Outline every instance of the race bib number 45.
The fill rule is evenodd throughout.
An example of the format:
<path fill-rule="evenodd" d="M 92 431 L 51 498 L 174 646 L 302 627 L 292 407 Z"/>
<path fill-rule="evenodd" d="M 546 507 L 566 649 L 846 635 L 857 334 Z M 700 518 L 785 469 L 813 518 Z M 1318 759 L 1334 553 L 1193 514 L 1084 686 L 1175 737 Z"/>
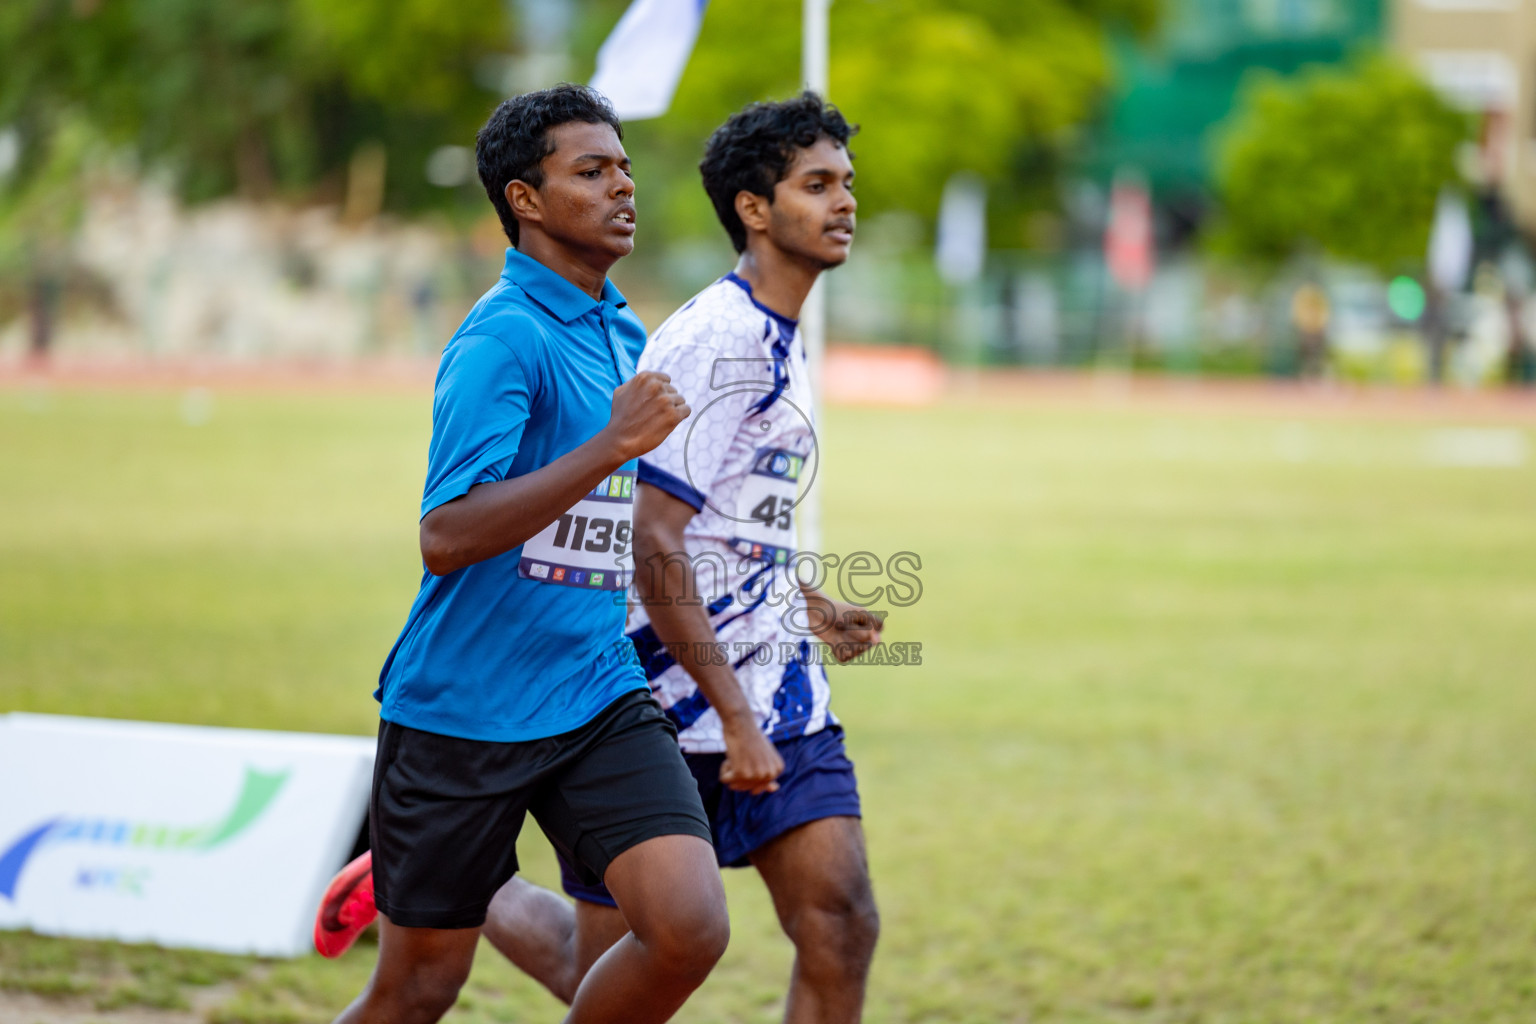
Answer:
<path fill-rule="evenodd" d="M 748 557 L 783 564 L 795 550 L 794 510 L 799 500 L 799 479 L 805 464 L 805 457 L 793 451 L 775 448 L 763 448 L 756 452 L 752 471 L 746 477 L 738 494 L 734 518 L 737 524 L 732 544 L 739 553 Z"/>
<path fill-rule="evenodd" d="M 627 470 L 610 475 L 580 501 L 524 545 L 519 565 L 519 576 L 541 582 L 593 590 L 621 590 L 628 586 L 632 575 L 631 520 L 635 472 Z"/>

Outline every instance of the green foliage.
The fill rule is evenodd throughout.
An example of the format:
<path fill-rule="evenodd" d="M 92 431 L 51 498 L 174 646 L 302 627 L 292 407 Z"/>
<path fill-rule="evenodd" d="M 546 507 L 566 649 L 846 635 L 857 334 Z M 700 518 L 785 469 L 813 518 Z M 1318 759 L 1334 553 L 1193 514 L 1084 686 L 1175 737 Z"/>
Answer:
<path fill-rule="evenodd" d="M 1052 173 L 1054 164 L 1039 153 L 1059 151 L 1109 81 L 1105 22 L 1149 25 L 1157 7 L 1148 0 L 1085 3 L 1072 0 L 957 0 L 941 4 L 912 0 L 840 0 L 830 8 L 830 97 L 861 130 L 853 145 L 858 160 L 861 215 L 903 209 L 932 223 L 946 179 L 959 169 L 980 173 L 994 186 L 995 209 L 1004 209 L 1039 183 L 1030 176 Z M 663 119 L 628 126 L 645 202 L 661 209 L 666 230 L 674 235 L 719 235 L 694 169 L 709 132 L 748 101 L 792 95 L 801 84 L 801 5 L 763 4 L 745 0 L 711 0 L 695 51 L 680 84 L 672 110 Z M 1017 244 L 1017 218 L 993 225 L 1001 244 Z M 648 166 L 674 171 L 669 178 L 643 177 Z M 593 13 L 595 24 L 611 25 Z"/>
<path fill-rule="evenodd" d="M 305 42 L 304 59 L 337 68 L 353 94 L 376 101 L 390 110 L 479 113 L 483 121 L 488 93 L 474 84 L 478 63 L 506 50 L 512 40 L 505 13 L 508 6 L 500 0 L 465 0 L 447 5 L 436 0 L 402 0 L 341 4 L 320 0 L 291 0 L 297 35 Z"/>
<path fill-rule="evenodd" d="M 341 4 L 320 0 L 12 0 L 0 8 L 0 51 L 7 54 L 7 73 L 0 81 L 0 126 L 13 125 L 22 138 L 23 164 L 8 187 L 20 190 L 45 166 L 65 118 L 79 118 L 146 171 L 170 170 L 184 199 L 199 200 L 238 192 L 248 196 L 340 197 L 349 160 L 364 146 L 382 146 L 387 155 L 386 206 L 400 210 L 468 198 L 428 186 L 420 170 L 433 147 L 468 143 L 497 96 L 481 83 L 496 81 L 513 38 L 505 0 L 360 0 Z M 1155 0 L 842 0 L 832 7 L 832 96 L 864 130 L 857 143 L 865 213 L 902 209 L 931 220 L 945 180 L 958 169 L 977 171 L 993 182 L 999 209 L 1013 209 L 1054 170 L 1053 154 L 1087 113 L 1109 75 L 1102 28 L 1109 23 L 1146 28 L 1156 12 Z M 791 94 L 800 84 L 800 5 L 714 0 L 672 112 L 660 121 L 631 126 L 635 155 L 660 238 L 718 233 L 693 171 L 704 139 L 728 114 L 751 100 Z M 578 0 L 572 44 L 580 73 L 625 6 L 624 0 Z M 1005 245 L 1016 232 L 1016 217 L 1001 229 Z"/>
<path fill-rule="evenodd" d="M 65 243 L 77 227 L 84 212 L 85 187 L 92 178 L 91 172 L 110 152 L 95 127 L 77 114 L 68 111 L 31 154 L 30 171 L 7 190 L 0 181 L 0 322 L 4 322 L 31 304 L 48 301 L 49 290 L 65 278 L 69 262 Z"/>
<path fill-rule="evenodd" d="M 1056 2 L 1020 4 L 1012 18 L 989 20 L 981 14 L 940 9 L 913 0 L 905 3 L 850 3 L 849 45 L 833 66 L 832 93 L 866 126 L 857 148 L 866 169 L 860 184 L 872 210 L 901 208 L 929 218 L 936 214 L 943 183 L 957 170 L 974 171 L 996 185 L 1006 185 L 1016 151 L 1028 142 L 1057 140 L 1084 116 L 1109 72 L 1098 28 Z"/>
<path fill-rule="evenodd" d="M 7 73 L 0 81 L 0 125 L 14 124 L 22 137 L 24 161 L 14 187 L 21 187 L 46 160 L 53 134 L 68 116 L 84 118 L 115 145 L 135 157 L 146 170 L 170 168 L 184 197 L 196 200 L 240 191 L 248 195 L 301 194 L 327 184 L 334 193 L 347 162 L 361 144 L 380 143 L 410 172 L 396 175 L 391 197 L 397 205 L 410 206 L 434 198 L 418 169 L 426 153 L 439 144 L 464 141 L 494 98 L 474 83 L 476 63 L 509 38 L 504 6 L 497 0 L 468 0 L 450 5 L 372 0 L 338 5 L 304 0 L 10 0 L 0 14 L 0 51 L 7 54 Z"/>
<path fill-rule="evenodd" d="M 0 192 L 0 225 L 13 229 L 0 232 L 0 274 L 21 270 L 32 261 L 52 257 L 37 250 L 54 240 L 66 237 L 76 227 L 83 212 L 83 193 L 81 185 L 92 165 L 104 157 L 106 150 L 94 127 L 78 116 L 65 116 L 49 136 L 45 148 L 34 154 L 35 164 L 20 186 Z"/>
<path fill-rule="evenodd" d="M 1447 106 L 1413 71 L 1378 56 L 1338 69 L 1313 68 L 1290 80 L 1267 75 L 1252 81 L 1220 139 L 1216 178 L 1224 212 L 1215 245 L 1236 256 L 1274 263 L 1310 248 L 1389 271 L 1424 260 L 1437 194 L 1456 178 L 1455 150 L 1468 133 L 1467 119 Z"/>

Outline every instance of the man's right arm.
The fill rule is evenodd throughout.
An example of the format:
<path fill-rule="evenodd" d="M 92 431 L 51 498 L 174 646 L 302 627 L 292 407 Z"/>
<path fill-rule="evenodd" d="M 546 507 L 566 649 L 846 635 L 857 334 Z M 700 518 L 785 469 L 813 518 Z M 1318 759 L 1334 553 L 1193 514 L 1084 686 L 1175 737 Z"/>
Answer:
<path fill-rule="evenodd" d="M 421 519 L 419 536 L 422 558 L 428 571 L 439 577 L 510 551 L 535 536 L 623 464 L 654 449 L 691 411 L 671 384 L 668 374 L 643 371 L 615 390 L 609 423 L 588 441 L 538 470 L 517 477 L 477 484 L 460 497 L 433 508 Z"/>
<path fill-rule="evenodd" d="M 712 649 L 717 639 L 702 602 L 694 599 L 698 591 L 693 567 L 687 556 L 683 532 L 697 511 L 686 502 L 658 488 L 642 483 L 637 489 L 634 522 L 636 584 L 657 638 L 670 650 L 720 717 L 727 754 L 719 777 L 728 787 L 757 795 L 778 789 L 777 778 L 785 770 L 781 755 L 763 732 L 731 666 L 700 655 Z"/>

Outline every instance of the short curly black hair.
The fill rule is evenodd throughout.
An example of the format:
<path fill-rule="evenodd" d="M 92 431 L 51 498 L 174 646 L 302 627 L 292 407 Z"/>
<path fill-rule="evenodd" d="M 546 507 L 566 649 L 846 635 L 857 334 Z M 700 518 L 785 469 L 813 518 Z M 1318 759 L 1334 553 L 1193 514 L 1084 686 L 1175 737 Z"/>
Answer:
<path fill-rule="evenodd" d="M 808 90 L 786 101 L 753 103 L 733 115 L 710 136 L 700 166 L 704 187 L 738 254 L 746 248 L 746 231 L 735 209 L 735 197 L 744 190 L 766 197 L 771 204 L 774 186 L 785 177 L 797 150 L 810 147 L 826 137 L 845 147 L 858 128 L 850 125 L 839 110 L 815 92 Z"/>
<path fill-rule="evenodd" d="M 505 196 L 505 187 L 512 181 L 520 179 L 536 189 L 543 185 L 542 161 L 555 150 L 549 136 L 551 129 L 567 123 L 609 124 L 622 141 L 624 128 L 608 101 L 600 94 L 586 86 L 564 83 L 553 87 L 512 97 L 499 105 L 476 136 L 476 158 L 479 177 L 509 239 L 515 249 L 519 240 L 519 227 Z"/>

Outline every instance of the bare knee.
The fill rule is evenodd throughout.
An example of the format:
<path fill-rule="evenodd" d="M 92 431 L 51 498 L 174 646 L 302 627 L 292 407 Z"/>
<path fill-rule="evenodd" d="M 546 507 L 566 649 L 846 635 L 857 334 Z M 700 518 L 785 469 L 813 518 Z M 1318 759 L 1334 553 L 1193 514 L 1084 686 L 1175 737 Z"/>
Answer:
<path fill-rule="evenodd" d="M 604 879 L 622 911 L 632 937 L 648 961 L 648 969 L 663 974 L 671 985 L 698 986 L 722 956 L 729 940 L 729 924 L 724 891 L 710 843 L 693 835 L 663 835 L 636 845 L 615 858 Z"/>
<path fill-rule="evenodd" d="M 867 974 L 879 936 L 880 922 L 878 909 L 866 879 L 833 889 L 799 906 L 785 922 L 785 930 L 797 949 L 802 965 L 842 980 L 862 980 Z"/>
<path fill-rule="evenodd" d="M 456 965 L 424 964 L 402 972 L 376 972 L 364 997 L 365 1002 L 376 1008 L 388 1006 L 388 1012 L 378 1016 L 405 1024 L 431 1024 L 443 1017 L 454 1004 L 469 973 Z"/>
<path fill-rule="evenodd" d="M 691 901 L 688 906 L 675 907 L 663 918 L 649 923 L 643 933 L 636 928 L 636 938 L 653 954 L 659 967 L 681 980 L 701 983 L 720 959 L 728 945 L 730 934 L 729 920 L 722 894 L 722 899 Z"/>

